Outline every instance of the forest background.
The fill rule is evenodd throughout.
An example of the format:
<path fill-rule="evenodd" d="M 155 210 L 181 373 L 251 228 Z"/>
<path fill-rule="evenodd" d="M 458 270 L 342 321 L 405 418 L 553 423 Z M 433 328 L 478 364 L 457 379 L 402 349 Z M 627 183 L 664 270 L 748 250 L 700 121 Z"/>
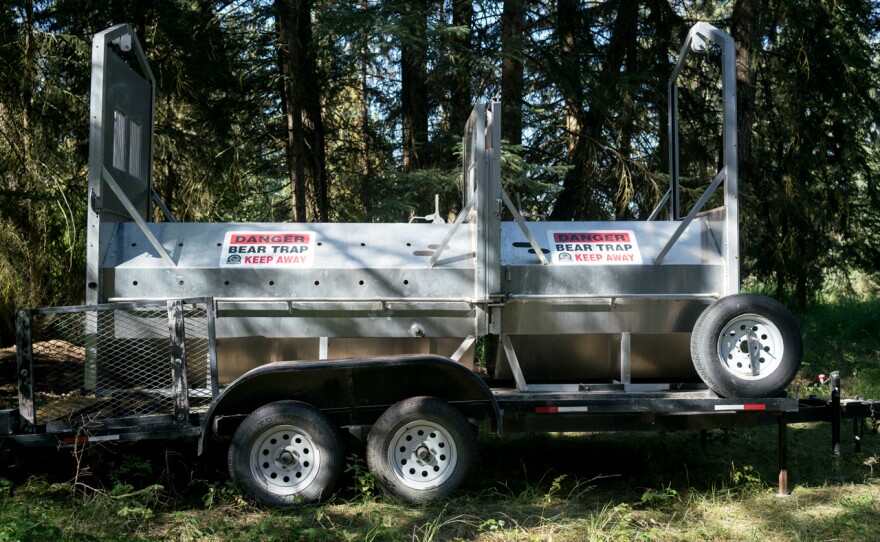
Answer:
<path fill-rule="evenodd" d="M 474 103 L 502 96 L 502 180 L 531 220 L 644 220 L 668 187 L 667 80 L 688 28 L 700 19 L 717 25 L 736 39 L 742 266 L 746 284 L 802 306 L 826 296 L 875 297 L 878 290 L 880 199 L 880 3 L 870 0 L 674 0 L 670 1 L 484 0 L 161 0 L 143 3 L 102 0 L 3 0 L 0 4 L 0 346 L 12 343 L 14 308 L 81 303 L 84 298 L 90 39 L 98 31 L 123 21 L 136 29 L 157 80 L 153 186 L 178 221 L 404 221 L 433 212 L 434 194 L 446 219 L 460 209 L 460 136 Z M 719 170 L 720 157 L 718 51 L 689 67 L 681 94 L 682 181 L 687 209 Z"/>

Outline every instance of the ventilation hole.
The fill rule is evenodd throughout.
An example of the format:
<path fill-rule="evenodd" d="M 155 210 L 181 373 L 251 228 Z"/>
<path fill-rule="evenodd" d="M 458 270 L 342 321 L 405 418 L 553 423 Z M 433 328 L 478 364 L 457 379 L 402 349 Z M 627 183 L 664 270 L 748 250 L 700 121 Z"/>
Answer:
<path fill-rule="evenodd" d="M 221 247 L 222 245 L 222 243 L 217 243 L 216 246 Z"/>
<path fill-rule="evenodd" d="M 299 437 L 297 437 L 294 442 L 298 444 L 300 444 L 302 441 L 303 440 Z"/>
<path fill-rule="evenodd" d="M 430 433 L 429 437 L 433 439 L 436 438 L 436 433 L 432 432 L 433 433 Z"/>
<path fill-rule="evenodd" d="M 262 453 L 264 454 L 262 455 L 269 455 L 269 453 L 270 453 L 268 449 L 264 449 Z"/>
<path fill-rule="evenodd" d="M 439 472 L 440 469 L 439 466 L 434 466 L 433 468 L 434 472 Z"/>
<path fill-rule="evenodd" d="M 318 280 L 314 281 L 314 285 L 316 286 L 320 285 L 320 281 L 316 281 Z"/>
<path fill-rule="evenodd" d="M 177 283 L 181 286 L 184 285 L 184 281 L 182 280 L 181 280 Z"/>
<path fill-rule="evenodd" d="M 763 357 L 759 359 L 760 363 L 765 363 L 765 357 L 764 359 Z"/>
<path fill-rule="evenodd" d="M 441 448 L 444 448 L 445 447 L 445 443 L 441 442 L 437 445 Z"/>
<path fill-rule="evenodd" d="M 289 440 L 289 435 L 285 434 L 282 437 L 282 439 L 286 441 L 287 440 Z"/>
<path fill-rule="evenodd" d="M 183 241 L 182 243 L 181 241 L 179 244 L 178 242 L 178 247 L 183 247 L 184 245 Z"/>
<path fill-rule="evenodd" d="M 403 283 L 404 285 L 408 285 L 409 283 L 409 281 L 408 280 L 404 280 Z"/>
<path fill-rule="evenodd" d="M 746 328 L 746 326 L 745 325 L 741 325 L 740 328 L 740 330 L 745 330 Z"/>
<path fill-rule="evenodd" d="M 407 459 L 402 459 L 401 462 L 402 465 L 406 465 L 407 463 Z"/>
<path fill-rule="evenodd" d="M 303 462 L 303 468 L 308 468 L 310 465 L 311 464 L 307 461 Z"/>
<path fill-rule="evenodd" d="M 438 244 L 430 244 L 432 245 L 428 245 L 428 248 L 432 250 L 435 250 L 440 247 L 439 246 Z"/>
<path fill-rule="evenodd" d="M 422 430 L 418 430 L 417 432 L 418 436 L 422 436 L 424 435 L 424 431 Z"/>
<path fill-rule="evenodd" d="M 411 247 L 412 246 L 411 243 L 407 242 L 409 243 L 406 243 L 407 248 L 408 247 Z"/>
<path fill-rule="evenodd" d="M 308 448 L 304 448 L 303 450 L 303 454 L 309 454 L 309 450 Z"/>
<path fill-rule="evenodd" d="M 729 354 L 728 358 L 731 360 L 733 359 L 733 354 Z"/>
<path fill-rule="evenodd" d="M 268 469 L 269 468 L 269 464 L 268 462 L 264 462 L 262 466 L 263 466 L 264 469 Z"/>
<path fill-rule="evenodd" d="M 302 477 L 302 473 L 300 472 L 296 472 L 295 475 L 296 478 L 300 478 Z"/>
<path fill-rule="evenodd" d="M 274 438 L 270 440 L 270 443 L 273 445 L 277 444 L 277 439 L 274 439 Z"/>
<path fill-rule="evenodd" d="M 426 477 L 428 476 L 428 472 L 426 471 L 422 471 L 421 475 L 423 476 L 421 477 Z"/>
<path fill-rule="evenodd" d="M 446 458 L 445 454 L 441 454 L 439 457 L 439 458 L 441 461 L 445 461 L 446 459 Z"/>
<path fill-rule="evenodd" d="M 270 280 L 269 283 L 270 286 L 274 286 L 275 282 Z"/>
<path fill-rule="evenodd" d="M 737 365 L 738 368 L 742 368 L 742 363 L 740 362 L 738 362 Z"/>
<path fill-rule="evenodd" d="M 318 246 L 322 246 L 323 244 L 322 242 L 318 242 L 317 245 Z"/>
<path fill-rule="evenodd" d="M 138 281 L 134 281 L 132 282 L 133 286 L 137 286 L 138 285 Z"/>
<path fill-rule="evenodd" d="M 762 349 L 766 352 L 769 352 L 770 351 L 770 347 L 768 346 L 766 346 Z"/>
<path fill-rule="evenodd" d="M 410 468 L 409 471 L 409 473 L 412 475 L 416 473 L 414 472 L 416 472 L 414 468 Z"/>
<path fill-rule="evenodd" d="M 366 244 L 362 242 L 361 244 L 360 242 L 360 246 L 364 247 L 365 245 L 366 247 Z"/>
<path fill-rule="evenodd" d="M 736 334 L 736 332 L 732 330 L 731 332 L 730 330 L 730 336 L 735 336 Z"/>
<path fill-rule="evenodd" d="M 285 483 L 289 483 L 290 479 L 288 476 L 286 476 L 283 478 L 283 482 Z"/>
<path fill-rule="evenodd" d="M 364 281 L 362 280 L 360 280 L 359 283 L 359 285 L 364 285 Z"/>
<path fill-rule="evenodd" d="M 270 476 L 272 479 L 276 479 L 277 477 L 277 473 L 273 472 Z"/>
<path fill-rule="evenodd" d="M 137 245 L 138 244 L 134 242 L 132 243 L 131 244 L 132 247 L 136 247 Z"/>
<path fill-rule="evenodd" d="M 767 340 L 768 336 L 766 334 L 762 334 L 761 337 L 762 340 Z"/>
<path fill-rule="evenodd" d="M 224 285 L 227 286 L 231 283 L 227 280 L 225 282 L 224 280 Z"/>
<path fill-rule="evenodd" d="M 400 452 L 403 453 L 407 452 L 406 451 L 406 447 L 402 446 L 400 448 Z"/>
<path fill-rule="evenodd" d="M 406 438 L 407 441 L 412 441 L 412 437 L 411 435 L 407 435 Z"/>
<path fill-rule="evenodd" d="M 412 252 L 414 256 L 429 257 L 433 255 L 435 251 L 429 250 L 417 250 Z"/>

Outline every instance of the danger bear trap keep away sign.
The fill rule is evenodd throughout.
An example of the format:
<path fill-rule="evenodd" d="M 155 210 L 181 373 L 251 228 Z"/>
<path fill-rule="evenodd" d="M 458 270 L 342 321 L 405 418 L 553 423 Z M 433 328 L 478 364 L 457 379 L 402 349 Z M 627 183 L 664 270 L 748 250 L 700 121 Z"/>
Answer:
<path fill-rule="evenodd" d="M 231 231 L 226 233 L 222 247 L 219 263 L 220 267 L 299 268 L 312 266 L 315 256 L 316 232 L 264 232 Z"/>
<path fill-rule="evenodd" d="M 634 232 L 629 230 L 617 230 L 613 231 L 548 231 L 551 260 L 555 265 L 627 265 L 642 264 L 642 258 Z"/>

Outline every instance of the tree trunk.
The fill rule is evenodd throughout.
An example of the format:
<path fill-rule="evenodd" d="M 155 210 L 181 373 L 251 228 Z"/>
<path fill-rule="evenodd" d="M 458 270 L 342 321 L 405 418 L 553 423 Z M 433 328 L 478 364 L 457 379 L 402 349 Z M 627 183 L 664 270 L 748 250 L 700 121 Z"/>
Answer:
<path fill-rule="evenodd" d="M 411 172 L 425 167 L 427 160 L 424 154 L 428 136 L 428 115 L 426 54 L 427 0 L 411 0 L 400 2 L 400 13 L 402 18 L 403 36 L 400 41 L 401 57 L 401 87 L 402 155 L 404 172 Z"/>
<path fill-rule="evenodd" d="M 524 20 L 524 0 L 504 0 L 501 21 L 502 64 L 501 88 L 502 106 L 502 132 L 501 137 L 513 145 L 520 145 L 522 141 L 523 120 L 522 109 L 524 82 L 523 63 L 522 59 Z"/>
<path fill-rule="evenodd" d="M 320 85 L 317 70 L 316 56 L 312 40 L 311 12 L 312 0 L 276 0 L 274 4 L 278 37 L 278 56 L 282 78 L 282 105 L 287 124 L 286 153 L 292 189 L 293 221 L 300 222 L 311 220 L 326 221 L 328 213 L 324 133 L 320 102 Z"/>
<path fill-rule="evenodd" d="M 763 8 L 761 0 L 737 0 L 733 7 L 731 22 L 731 33 L 736 43 L 737 115 L 738 166 L 740 189 L 742 189 L 750 179 L 752 139 L 752 126 L 754 117 L 756 73 L 755 51 L 759 48 L 761 33 L 760 14 Z"/>
<path fill-rule="evenodd" d="M 467 62 L 472 56 L 472 29 L 474 12 L 472 0 L 452 0 L 452 24 L 456 27 L 463 27 L 468 30 L 464 33 L 455 33 L 451 45 L 452 78 L 450 82 L 450 91 L 451 99 L 449 117 L 449 129 L 453 134 L 461 135 L 473 107 L 471 90 L 472 76 Z"/>

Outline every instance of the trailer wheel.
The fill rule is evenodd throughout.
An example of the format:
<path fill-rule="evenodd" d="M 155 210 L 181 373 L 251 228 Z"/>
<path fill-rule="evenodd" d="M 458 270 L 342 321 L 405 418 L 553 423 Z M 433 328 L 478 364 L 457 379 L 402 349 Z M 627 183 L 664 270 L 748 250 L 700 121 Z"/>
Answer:
<path fill-rule="evenodd" d="M 476 453 L 475 433 L 468 421 L 459 411 L 443 401 L 433 397 L 415 397 L 397 403 L 389 408 L 378 420 L 369 434 L 367 444 L 367 460 L 379 486 L 387 493 L 410 503 L 424 502 L 453 492 L 465 479 Z"/>
<path fill-rule="evenodd" d="M 329 497 L 335 488 L 342 470 L 343 456 L 342 442 L 337 428 L 318 410 L 304 403 L 293 401 L 280 401 L 260 407 L 245 419 L 234 434 L 228 455 L 228 467 L 232 479 L 238 481 L 253 498 L 265 505 L 284 508 L 307 502 L 315 502 Z"/>
<path fill-rule="evenodd" d="M 705 309 L 696 322 L 691 340 L 691 353 L 697 373 L 709 387 L 723 397 L 772 397 L 778 395 L 794 378 L 800 366 L 802 355 L 802 339 L 797 323 L 789 311 L 775 300 L 757 294 L 737 294 L 719 299 Z"/>

